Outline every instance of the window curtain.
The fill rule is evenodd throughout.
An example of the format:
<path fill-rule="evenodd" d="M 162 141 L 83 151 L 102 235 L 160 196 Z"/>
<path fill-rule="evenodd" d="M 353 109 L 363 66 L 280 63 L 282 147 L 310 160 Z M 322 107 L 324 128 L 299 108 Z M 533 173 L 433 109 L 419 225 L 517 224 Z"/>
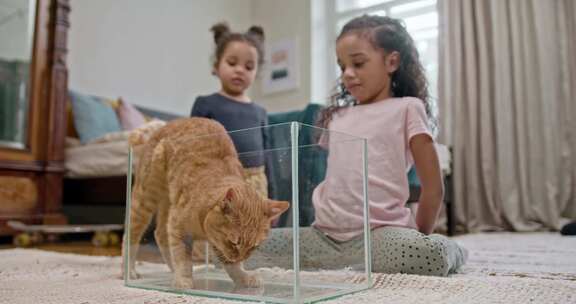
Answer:
<path fill-rule="evenodd" d="M 453 147 L 454 192 L 458 227 L 469 232 L 506 230 L 517 231 L 556 230 L 569 219 L 576 219 L 576 22 L 576 0 L 439 0 L 438 5 L 440 22 L 439 87 L 440 141 Z"/>

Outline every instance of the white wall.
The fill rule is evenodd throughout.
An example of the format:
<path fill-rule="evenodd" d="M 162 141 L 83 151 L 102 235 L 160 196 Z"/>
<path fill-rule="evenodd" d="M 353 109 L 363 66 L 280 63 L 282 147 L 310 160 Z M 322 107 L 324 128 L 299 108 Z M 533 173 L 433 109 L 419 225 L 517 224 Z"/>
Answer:
<path fill-rule="evenodd" d="M 253 23 L 264 26 L 268 42 L 289 38 L 296 38 L 299 44 L 300 74 L 300 86 L 298 90 L 263 96 L 260 90 L 260 78 L 249 92 L 252 98 L 272 112 L 301 109 L 310 101 L 310 2 L 306 0 L 167 0 L 161 2 L 157 0 L 71 0 L 71 25 L 68 45 L 69 87 L 82 92 L 113 98 L 120 96 L 135 104 L 188 116 L 196 95 L 216 92 L 220 88 L 217 79 L 211 75 L 210 57 L 214 46 L 209 28 L 216 22 L 225 20 L 229 22 L 233 30 L 244 31 Z"/>
<path fill-rule="evenodd" d="M 310 42 L 310 0 L 254 0 L 253 19 L 255 24 L 262 25 L 265 30 L 267 43 L 279 41 L 286 39 L 295 39 L 298 46 L 299 72 L 299 88 L 295 90 L 275 93 L 271 94 L 263 94 L 261 89 L 262 77 L 258 79 L 252 91 L 252 98 L 264 106 L 270 111 L 277 112 L 304 108 L 311 101 L 310 74 L 311 65 L 310 54 L 311 47 Z"/>
<path fill-rule="evenodd" d="M 70 20 L 71 25 L 68 43 L 69 88 L 86 93 L 113 98 L 121 96 L 129 102 L 147 107 L 183 115 L 188 115 L 196 95 L 211 93 L 219 89 L 218 81 L 211 75 L 210 57 L 213 50 L 213 40 L 209 29 L 215 22 L 227 20 L 233 28 L 248 28 L 251 16 L 251 0 L 171 0 L 167 1 L 149 0 L 72 0 Z"/>

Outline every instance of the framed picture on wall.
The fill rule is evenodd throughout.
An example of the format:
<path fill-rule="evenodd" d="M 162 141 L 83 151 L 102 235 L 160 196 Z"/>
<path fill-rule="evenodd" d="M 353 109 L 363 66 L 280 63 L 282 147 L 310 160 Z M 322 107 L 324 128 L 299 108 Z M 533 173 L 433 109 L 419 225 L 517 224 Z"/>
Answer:
<path fill-rule="evenodd" d="M 295 39 L 285 39 L 267 45 L 266 54 L 266 65 L 264 69 L 262 84 L 262 92 L 265 94 L 269 94 L 297 89 L 299 85 L 299 75 L 297 53 L 297 44 Z"/>

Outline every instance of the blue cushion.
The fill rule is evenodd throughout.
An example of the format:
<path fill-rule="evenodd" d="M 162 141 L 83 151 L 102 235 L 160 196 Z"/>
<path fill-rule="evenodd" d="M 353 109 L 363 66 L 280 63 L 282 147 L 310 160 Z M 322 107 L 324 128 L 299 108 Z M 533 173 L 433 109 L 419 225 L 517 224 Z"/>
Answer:
<path fill-rule="evenodd" d="M 409 185 L 412 186 L 420 186 L 420 182 L 418 177 L 414 166 L 412 166 L 408 173 L 408 177 Z"/>
<path fill-rule="evenodd" d="M 111 132 L 117 132 L 122 130 L 117 116 L 113 108 L 97 97 L 83 94 L 76 92 L 70 91 L 71 102 L 72 106 L 74 124 L 81 142 L 84 144 L 92 140 Z"/>

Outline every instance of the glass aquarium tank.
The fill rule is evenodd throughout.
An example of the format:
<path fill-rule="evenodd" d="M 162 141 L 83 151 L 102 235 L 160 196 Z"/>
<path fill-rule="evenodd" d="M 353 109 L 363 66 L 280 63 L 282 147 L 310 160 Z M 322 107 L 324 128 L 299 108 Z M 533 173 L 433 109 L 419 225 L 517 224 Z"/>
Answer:
<path fill-rule="evenodd" d="M 155 237 L 155 221 L 151 223 L 139 242 L 137 255 L 130 254 L 135 246 L 124 246 L 124 260 L 125 286 L 183 294 L 249 301 L 264 301 L 270 303 L 312 303 L 368 289 L 372 286 L 370 231 L 368 223 L 369 213 L 367 202 L 367 150 L 366 139 L 295 122 L 227 132 L 234 143 L 263 138 L 265 148 L 257 151 L 247 151 L 237 148 L 238 159 L 244 168 L 245 180 L 261 195 L 274 200 L 289 202 L 289 208 L 278 217 L 270 221 L 271 228 L 266 237 L 244 262 L 244 269 L 256 278 L 256 283 L 249 286 L 240 286 L 231 279 L 215 250 L 209 242 L 187 239 L 185 246 L 193 272 L 193 283 L 190 288 L 174 285 L 174 273 L 162 257 L 161 249 Z M 349 221 L 338 218 L 341 231 L 358 231 L 354 241 L 356 253 L 350 256 L 347 252 L 332 251 L 328 257 L 318 240 L 325 240 L 327 244 L 338 244 L 337 240 L 332 239 L 313 226 L 315 219 L 314 196 L 318 194 L 318 186 L 325 181 L 326 174 L 345 174 L 354 175 L 352 184 L 341 185 L 343 195 L 353 188 L 360 196 L 351 196 L 350 205 L 358 211 Z M 130 243 L 130 230 L 134 229 L 130 214 L 133 195 L 132 187 L 127 186 L 126 243 Z M 138 177 L 136 167 L 138 153 L 131 150 L 127 179 L 130 186 Z M 332 162 L 327 166 L 331 151 L 344 148 L 351 155 L 347 162 Z M 202 140 L 215 140 L 210 136 L 202 136 Z M 135 263 L 135 272 L 128 265 Z"/>

